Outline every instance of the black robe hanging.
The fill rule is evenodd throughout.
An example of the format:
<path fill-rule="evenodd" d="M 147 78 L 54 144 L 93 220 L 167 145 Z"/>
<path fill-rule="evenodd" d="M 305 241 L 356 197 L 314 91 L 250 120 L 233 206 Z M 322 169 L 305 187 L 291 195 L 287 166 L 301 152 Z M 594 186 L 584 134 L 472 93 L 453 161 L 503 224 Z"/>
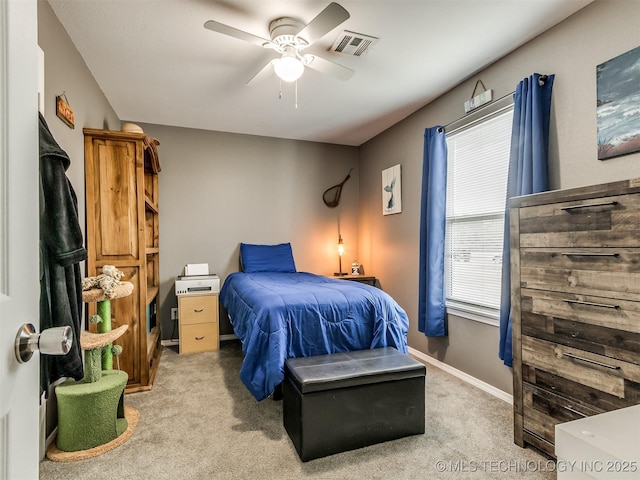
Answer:
<path fill-rule="evenodd" d="M 41 355 L 41 390 L 48 393 L 49 384 L 60 378 L 68 377 L 78 380 L 82 379 L 84 374 L 80 344 L 82 309 L 82 292 L 81 285 L 82 275 L 80 262 L 86 260 L 87 254 L 83 244 L 83 238 L 78 219 L 77 198 L 72 186 L 65 173 L 70 165 L 70 158 L 59 146 L 53 137 L 43 117 L 40 113 L 39 144 L 40 195 L 40 330 L 60 326 L 71 326 L 74 336 L 70 352 L 63 356 Z"/>

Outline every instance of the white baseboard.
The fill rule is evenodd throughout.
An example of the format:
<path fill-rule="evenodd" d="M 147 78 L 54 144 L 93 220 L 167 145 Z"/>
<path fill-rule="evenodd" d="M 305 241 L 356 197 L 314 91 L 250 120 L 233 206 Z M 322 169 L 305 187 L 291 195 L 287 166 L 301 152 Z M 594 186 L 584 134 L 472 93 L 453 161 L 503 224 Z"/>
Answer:
<path fill-rule="evenodd" d="M 48 448 L 50 444 L 54 441 L 56 436 L 57 436 L 58 427 L 57 425 L 48 437 L 47 436 L 46 443 L 46 448 Z"/>
<path fill-rule="evenodd" d="M 227 341 L 232 340 L 236 340 L 239 338 L 234 334 L 224 334 L 220 335 L 220 341 Z"/>
<path fill-rule="evenodd" d="M 478 388 L 510 404 L 513 404 L 513 396 L 495 387 L 472 376 L 436 359 L 417 350 L 408 346 L 409 354 L 424 362 L 432 365 Z"/>

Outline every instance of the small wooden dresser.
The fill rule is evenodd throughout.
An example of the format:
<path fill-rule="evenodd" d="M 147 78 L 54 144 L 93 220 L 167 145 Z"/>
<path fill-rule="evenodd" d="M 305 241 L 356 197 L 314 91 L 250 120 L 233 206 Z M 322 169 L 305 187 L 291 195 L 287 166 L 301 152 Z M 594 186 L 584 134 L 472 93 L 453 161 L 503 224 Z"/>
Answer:
<path fill-rule="evenodd" d="M 555 457 L 555 424 L 557 424 L 640 403 L 640 178 L 608 184 L 548 192 L 511 199 L 510 219 L 512 304 L 515 443 L 521 446 L 529 444 Z"/>
<path fill-rule="evenodd" d="M 219 324 L 218 293 L 210 293 L 212 294 L 194 295 L 184 295 L 178 296 L 180 333 L 179 342 L 179 354 L 219 350 Z"/>

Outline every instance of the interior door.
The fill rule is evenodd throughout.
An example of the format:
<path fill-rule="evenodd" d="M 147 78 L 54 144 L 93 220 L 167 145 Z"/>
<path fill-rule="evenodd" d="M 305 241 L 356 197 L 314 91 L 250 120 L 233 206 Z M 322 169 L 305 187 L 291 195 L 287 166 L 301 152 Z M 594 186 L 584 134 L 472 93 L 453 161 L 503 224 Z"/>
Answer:
<path fill-rule="evenodd" d="M 37 65 L 38 60 L 37 39 L 37 0 L 1 0 L 0 5 L 0 423 L 0 480 L 33 480 L 38 478 L 39 452 L 39 357 L 37 352 L 27 363 L 19 363 L 14 353 L 14 341 L 20 326 L 25 323 L 39 324 L 39 305 L 38 160 Z"/>

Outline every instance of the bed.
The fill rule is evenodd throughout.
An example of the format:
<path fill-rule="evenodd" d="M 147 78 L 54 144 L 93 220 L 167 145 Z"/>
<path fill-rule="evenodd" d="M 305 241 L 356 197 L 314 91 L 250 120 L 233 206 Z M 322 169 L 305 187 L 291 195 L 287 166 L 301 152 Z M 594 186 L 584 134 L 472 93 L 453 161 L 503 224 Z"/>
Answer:
<path fill-rule="evenodd" d="M 296 272 L 290 244 L 270 245 L 241 244 L 241 256 L 242 272 L 232 273 L 226 278 L 220 293 L 220 300 L 227 311 L 235 333 L 241 341 L 244 357 L 240 372 L 241 380 L 258 402 L 268 397 L 284 379 L 284 363 L 287 358 L 308 356 L 391 346 L 407 354 L 408 319 L 404 310 L 387 294 L 378 288 L 356 282 L 336 279 L 305 272 Z"/>

